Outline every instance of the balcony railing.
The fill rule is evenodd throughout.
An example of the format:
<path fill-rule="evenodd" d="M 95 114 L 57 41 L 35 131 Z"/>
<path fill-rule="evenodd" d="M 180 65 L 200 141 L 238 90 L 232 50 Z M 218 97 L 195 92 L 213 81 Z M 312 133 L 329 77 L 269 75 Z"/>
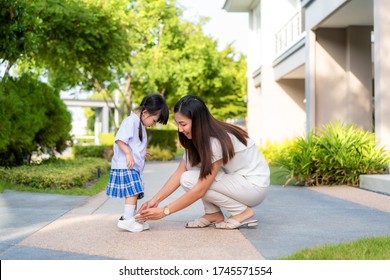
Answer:
<path fill-rule="evenodd" d="M 275 53 L 276 57 L 278 56 L 300 39 L 302 32 L 303 34 L 302 25 L 302 19 L 301 12 L 299 12 L 293 16 L 276 34 L 275 37 Z"/>

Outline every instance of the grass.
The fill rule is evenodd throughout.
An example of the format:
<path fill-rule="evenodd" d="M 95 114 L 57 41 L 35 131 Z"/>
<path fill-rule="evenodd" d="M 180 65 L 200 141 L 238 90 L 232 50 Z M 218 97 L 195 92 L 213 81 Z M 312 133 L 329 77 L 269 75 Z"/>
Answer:
<path fill-rule="evenodd" d="M 91 196 L 95 195 L 105 189 L 107 185 L 109 178 L 109 174 L 105 174 L 96 181 L 95 182 L 91 182 L 91 186 L 87 188 L 82 188 L 60 189 L 39 189 L 31 187 L 13 185 L 13 184 L 2 181 L 0 181 L 0 192 L 4 192 L 4 189 L 9 189 L 18 191 L 33 192 L 37 192 L 55 194 L 74 195 L 87 196 Z"/>
<path fill-rule="evenodd" d="M 352 242 L 335 245 L 325 245 L 301 250 L 281 260 L 390 260 L 390 236 L 386 236 L 384 237 L 364 238 Z"/>

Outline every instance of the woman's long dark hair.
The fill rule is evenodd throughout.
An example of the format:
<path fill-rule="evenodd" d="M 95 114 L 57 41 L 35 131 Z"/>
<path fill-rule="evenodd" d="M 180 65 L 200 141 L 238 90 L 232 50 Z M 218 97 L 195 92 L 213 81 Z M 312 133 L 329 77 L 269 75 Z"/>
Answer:
<path fill-rule="evenodd" d="M 197 96 L 192 95 L 187 95 L 179 100 L 174 107 L 174 113 L 179 113 L 192 120 L 192 139 L 188 139 L 183 133 L 178 132 L 180 143 L 187 151 L 187 156 L 189 161 L 192 166 L 197 166 L 200 162 L 200 178 L 204 178 L 212 172 L 212 162 L 211 137 L 217 138 L 220 142 L 222 149 L 223 163 L 226 164 L 230 159 L 234 157 L 234 148 L 228 133 L 233 134 L 241 142 L 246 146 L 248 136 L 247 132 L 240 128 L 231 124 L 219 121 L 212 116 L 204 102 Z"/>
<path fill-rule="evenodd" d="M 139 129 L 139 138 L 141 142 L 143 138 L 142 133 L 142 122 L 141 120 L 143 111 L 146 110 L 152 115 L 156 115 L 160 114 L 160 115 L 157 121 L 158 123 L 165 124 L 167 123 L 169 116 L 169 112 L 167 104 L 163 96 L 159 94 L 155 93 L 153 93 L 145 96 L 142 100 L 140 106 L 136 109 L 140 111 L 140 121 L 138 131 Z"/>

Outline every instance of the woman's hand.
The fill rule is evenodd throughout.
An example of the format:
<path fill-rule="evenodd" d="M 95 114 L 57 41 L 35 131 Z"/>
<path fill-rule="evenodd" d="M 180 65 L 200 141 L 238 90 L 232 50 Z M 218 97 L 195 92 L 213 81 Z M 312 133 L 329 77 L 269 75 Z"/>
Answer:
<path fill-rule="evenodd" d="M 136 220 L 139 222 L 143 222 L 149 220 L 158 220 L 164 217 L 165 217 L 165 215 L 163 211 L 163 208 L 149 208 L 145 210 L 139 210 L 137 215 L 135 215 Z"/>
<path fill-rule="evenodd" d="M 154 199 L 152 199 L 148 201 L 143 204 L 142 205 L 138 211 L 137 210 L 137 214 L 138 214 L 145 210 L 150 208 L 154 208 L 158 207 L 158 202 L 153 200 Z"/>

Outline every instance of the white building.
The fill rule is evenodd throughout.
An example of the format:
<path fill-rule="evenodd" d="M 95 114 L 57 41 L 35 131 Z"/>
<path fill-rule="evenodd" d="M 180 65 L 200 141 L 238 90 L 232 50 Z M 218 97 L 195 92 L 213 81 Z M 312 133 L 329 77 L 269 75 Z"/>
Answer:
<path fill-rule="evenodd" d="M 259 145 L 268 140 L 278 141 L 304 134 L 329 122 L 338 120 L 356 125 L 370 131 L 374 131 L 379 142 L 390 149 L 390 78 L 390 27 L 390 0 L 226 0 L 223 8 L 229 12 L 249 12 L 250 44 L 248 56 L 248 112 L 247 127 L 250 135 Z"/>

